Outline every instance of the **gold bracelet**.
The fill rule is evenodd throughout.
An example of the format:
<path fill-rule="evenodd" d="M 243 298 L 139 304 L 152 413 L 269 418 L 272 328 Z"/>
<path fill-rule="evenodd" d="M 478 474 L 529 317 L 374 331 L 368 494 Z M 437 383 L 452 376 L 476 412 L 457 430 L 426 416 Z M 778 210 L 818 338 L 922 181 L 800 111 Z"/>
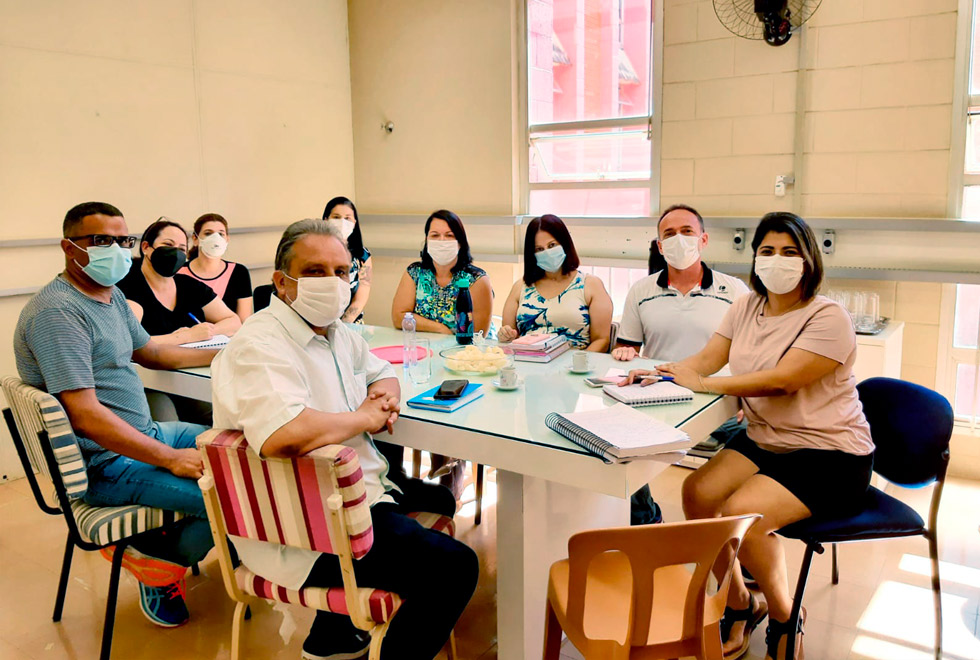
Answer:
<path fill-rule="evenodd" d="M 705 393 L 709 393 L 703 381 L 703 376 L 699 373 L 698 375 L 699 379 L 699 383 L 701 387 L 701 391 Z"/>

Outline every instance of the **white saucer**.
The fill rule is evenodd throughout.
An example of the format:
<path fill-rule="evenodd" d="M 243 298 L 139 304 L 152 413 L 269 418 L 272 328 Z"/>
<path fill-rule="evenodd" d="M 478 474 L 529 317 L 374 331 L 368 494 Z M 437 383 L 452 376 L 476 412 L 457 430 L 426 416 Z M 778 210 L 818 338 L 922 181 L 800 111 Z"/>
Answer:
<path fill-rule="evenodd" d="M 491 384 L 498 389 L 504 391 L 512 391 L 518 389 L 520 386 L 520 381 L 513 386 L 507 387 L 502 385 L 499 379 L 495 378 L 491 380 Z"/>
<path fill-rule="evenodd" d="M 592 373 L 593 369 L 589 368 L 584 370 L 577 370 L 572 367 L 573 366 L 569 366 L 565 368 L 570 374 L 579 375 L 584 375 Z"/>

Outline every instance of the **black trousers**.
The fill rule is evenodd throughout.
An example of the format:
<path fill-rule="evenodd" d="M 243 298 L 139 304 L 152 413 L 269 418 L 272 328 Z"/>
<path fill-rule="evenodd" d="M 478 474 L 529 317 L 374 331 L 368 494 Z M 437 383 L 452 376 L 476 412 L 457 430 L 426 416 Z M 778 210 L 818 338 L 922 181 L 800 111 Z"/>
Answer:
<path fill-rule="evenodd" d="M 405 514 L 412 512 L 423 511 L 453 516 L 457 504 L 450 491 L 442 486 L 407 478 L 399 483 L 404 493 L 392 493 L 397 503 L 379 503 L 372 507 L 374 542 L 368 554 L 353 563 L 358 586 L 382 589 L 398 594 L 403 602 L 393 618 L 383 644 L 381 656 L 383 660 L 432 660 L 441 650 L 475 590 L 479 571 L 478 557 L 471 548 L 445 534 L 427 529 Z M 324 554 L 316 562 L 304 586 L 338 586 L 343 583 L 337 556 Z M 353 631 L 349 617 L 318 611 L 313 627 L 317 636 L 330 635 L 345 637 Z"/>

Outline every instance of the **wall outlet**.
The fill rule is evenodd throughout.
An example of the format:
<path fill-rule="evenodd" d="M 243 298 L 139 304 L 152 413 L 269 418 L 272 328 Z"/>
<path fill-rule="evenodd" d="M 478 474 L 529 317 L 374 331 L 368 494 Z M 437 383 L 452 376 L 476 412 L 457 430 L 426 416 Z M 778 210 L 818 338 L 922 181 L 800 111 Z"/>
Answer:
<path fill-rule="evenodd" d="M 777 175 L 775 180 L 774 193 L 775 196 L 780 198 L 785 196 L 787 186 L 795 183 L 795 177 L 788 175 Z"/>

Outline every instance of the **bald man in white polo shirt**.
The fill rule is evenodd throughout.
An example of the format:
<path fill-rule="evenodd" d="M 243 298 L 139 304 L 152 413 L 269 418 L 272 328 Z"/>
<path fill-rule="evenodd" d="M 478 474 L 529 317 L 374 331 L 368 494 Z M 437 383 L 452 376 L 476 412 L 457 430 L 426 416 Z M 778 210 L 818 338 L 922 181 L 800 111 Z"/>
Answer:
<path fill-rule="evenodd" d="M 617 360 L 630 361 L 639 354 L 646 358 L 675 362 L 682 360 L 700 351 L 719 327 L 722 319 L 737 298 L 750 292 L 747 285 L 739 279 L 711 269 L 701 262 L 701 253 L 709 241 L 702 218 L 696 210 L 686 205 L 674 205 L 665 210 L 658 221 L 658 246 L 667 263 L 666 268 L 635 283 L 628 292 L 615 348 L 611 354 Z M 648 524 L 662 521 L 659 508 L 653 500 L 647 485 L 632 496 L 632 524 Z"/>

